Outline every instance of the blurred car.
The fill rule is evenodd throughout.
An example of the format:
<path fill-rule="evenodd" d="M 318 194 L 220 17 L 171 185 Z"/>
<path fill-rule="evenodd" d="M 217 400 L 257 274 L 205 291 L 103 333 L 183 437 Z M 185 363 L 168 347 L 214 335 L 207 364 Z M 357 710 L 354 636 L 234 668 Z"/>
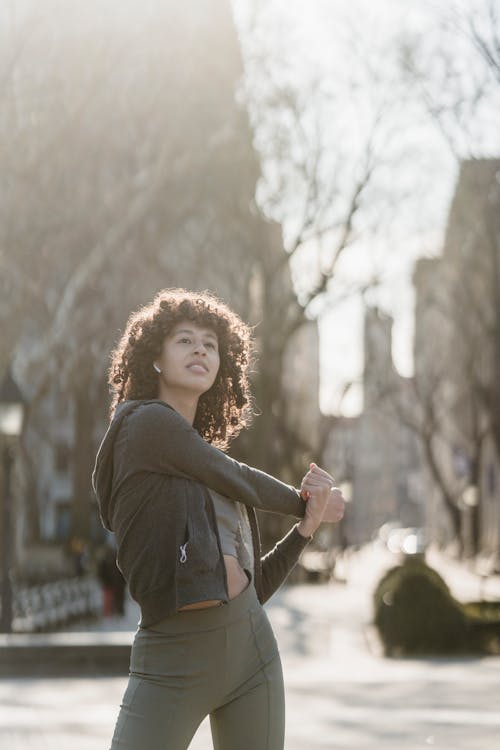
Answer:
<path fill-rule="evenodd" d="M 374 535 L 375 541 L 381 542 L 383 546 L 387 546 L 387 543 L 390 535 L 395 531 L 401 528 L 401 521 L 394 520 L 396 521 L 390 521 L 383 524 Z"/>
<path fill-rule="evenodd" d="M 427 546 L 426 539 L 425 529 L 421 527 L 402 527 L 400 528 L 394 528 L 388 532 L 386 540 L 386 545 L 389 551 L 395 554 L 416 555 L 424 554 Z"/>

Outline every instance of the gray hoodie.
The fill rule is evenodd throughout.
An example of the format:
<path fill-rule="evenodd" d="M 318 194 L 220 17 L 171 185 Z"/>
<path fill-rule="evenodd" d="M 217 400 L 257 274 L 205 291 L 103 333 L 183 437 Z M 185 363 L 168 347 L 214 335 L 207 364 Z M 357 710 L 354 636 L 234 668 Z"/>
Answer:
<path fill-rule="evenodd" d="M 255 508 L 300 518 L 304 516 L 305 504 L 296 489 L 259 470 L 237 461 L 205 441 L 186 419 L 166 402 L 157 399 L 126 401 L 119 404 L 98 450 L 92 480 L 103 525 L 116 535 L 118 564 L 128 584 L 132 596 L 141 606 L 141 626 L 146 627 L 172 614 L 186 604 L 209 599 L 228 601 L 227 580 L 213 502 L 207 487 L 246 505 L 251 531 L 254 556 L 253 580 L 261 603 L 265 602 L 286 578 L 309 540 L 298 532 L 296 526 L 262 559 Z"/>

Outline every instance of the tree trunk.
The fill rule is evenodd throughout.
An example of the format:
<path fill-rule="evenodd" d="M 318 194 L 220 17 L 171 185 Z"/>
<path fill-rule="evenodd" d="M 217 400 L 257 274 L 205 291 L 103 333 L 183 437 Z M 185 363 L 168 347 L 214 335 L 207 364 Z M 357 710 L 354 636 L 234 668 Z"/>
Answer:
<path fill-rule="evenodd" d="M 89 388 L 86 383 L 80 383 L 74 393 L 75 417 L 75 432 L 73 458 L 73 490 L 72 513 L 72 535 L 86 541 L 90 538 L 91 525 L 92 497 L 91 476 L 94 460 L 93 430 L 94 422 L 94 410 L 92 400 L 89 404 Z"/>
<path fill-rule="evenodd" d="M 435 480 L 441 492 L 441 495 L 453 530 L 453 534 L 460 547 L 460 554 L 463 553 L 462 516 L 462 514 L 453 497 L 449 491 L 439 469 L 432 447 L 432 438 L 427 437 L 423 442 L 428 465 Z"/>
<path fill-rule="evenodd" d="M 491 404 L 491 417 L 493 425 L 493 435 L 497 454 L 500 458 L 500 390 L 499 386 L 500 380 L 500 239 L 495 235 L 491 238 L 492 250 L 492 272 L 494 315 L 494 371 L 492 375 Z"/>
<path fill-rule="evenodd" d="M 481 505 L 479 502 L 477 505 L 471 508 L 471 549 L 473 557 L 477 556 L 480 550 L 480 543 L 481 515 L 480 511 L 481 509 Z"/>

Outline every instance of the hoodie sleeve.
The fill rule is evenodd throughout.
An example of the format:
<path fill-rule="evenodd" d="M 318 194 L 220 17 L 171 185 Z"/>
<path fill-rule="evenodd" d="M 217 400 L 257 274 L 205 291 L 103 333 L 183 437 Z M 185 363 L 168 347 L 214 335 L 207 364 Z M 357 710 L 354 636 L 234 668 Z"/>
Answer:
<path fill-rule="evenodd" d="M 310 542 L 312 537 L 303 537 L 298 530 L 295 524 L 284 537 L 275 544 L 274 548 L 261 558 L 261 604 L 265 603 L 283 583 L 295 566 L 299 559 L 301 553 Z"/>
<path fill-rule="evenodd" d="M 126 417 L 128 467 L 130 471 L 144 471 L 167 474 L 195 480 L 224 495 L 259 509 L 302 518 L 305 512 L 305 503 L 297 489 L 280 481 L 264 472 L 237 461 L 204 440 L 185 418 L 169 405 L 157 402 L 149 402 L 142 405 Z"/>

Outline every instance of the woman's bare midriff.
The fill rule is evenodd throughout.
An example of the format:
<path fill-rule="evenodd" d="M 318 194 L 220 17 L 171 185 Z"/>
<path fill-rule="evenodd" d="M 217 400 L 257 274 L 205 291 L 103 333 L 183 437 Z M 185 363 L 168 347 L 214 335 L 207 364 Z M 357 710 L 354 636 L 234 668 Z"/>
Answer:
<path fill-rule="evenodd" d="M 249 584 L 249 580 L 247 576 L 236 557 L 229 555 L 223 555 L 226 570 L 228 590 L 229 599 L 231 600 L 241 593 Z M 178 611 L 196 609 L 201 609 L 215 606 L 219 606 L 222 600 L 219 599 L 215 600 L 206 600 L 186 605 L 180 608 Z"/>

